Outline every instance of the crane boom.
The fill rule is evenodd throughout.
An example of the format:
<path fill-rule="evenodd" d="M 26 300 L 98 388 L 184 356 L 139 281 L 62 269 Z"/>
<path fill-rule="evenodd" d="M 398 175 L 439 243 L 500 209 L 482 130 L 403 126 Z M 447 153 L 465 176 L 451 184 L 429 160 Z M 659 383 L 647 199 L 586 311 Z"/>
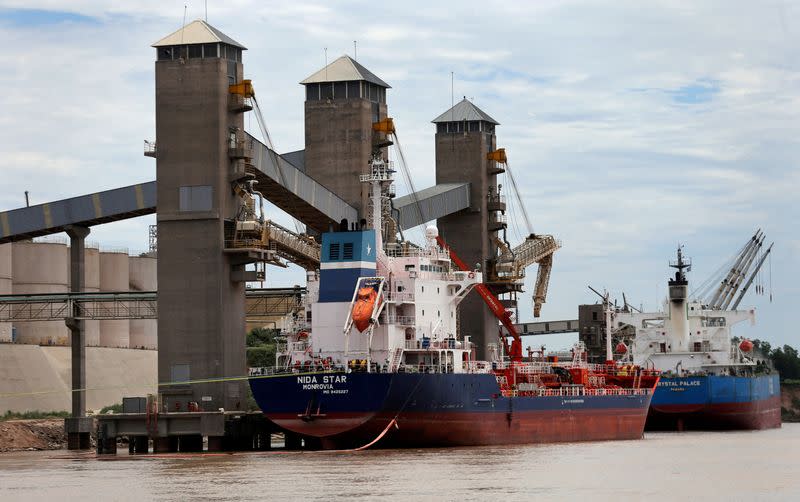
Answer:
<path fill-rule="evenodd" d="M 770 253 L 774 243 L 773 242 L 762 256 L 749 278 L 749 279 L 741 291 L 739 296 L 734 303 L 731 308 L 731 310 L 736 310 L 736 309 L 745 295 L 752 283 L 762 266 L 767 257 Z"/>
<path fill-rule="evenodd" d="M 504 307 L 500 301 L 489 289 L 484 283 L 478 283 L 475 288 L 492 313 L 502 324 L 513 339 L 510 351 L 501 335 L 501 340 L 506 346 L 506 351 L 511 356 L 512 360 L 521 360 L 522 354 L 522 348 L 521 339 L 511 317 L 511 313 Z M 447 251 L 454 264 L 462 271 L 469 271 L 470 269 L 446 243 L 440 235 L 436 237 L 438 245 Z"/>

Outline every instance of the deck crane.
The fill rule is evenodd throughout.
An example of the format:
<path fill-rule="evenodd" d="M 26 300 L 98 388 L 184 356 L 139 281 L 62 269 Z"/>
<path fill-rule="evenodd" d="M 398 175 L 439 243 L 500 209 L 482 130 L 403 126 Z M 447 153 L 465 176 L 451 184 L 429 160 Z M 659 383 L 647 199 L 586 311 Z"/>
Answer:
<path fill-rule="evenodd" d="M 739 251 L 732 261 L 732 264 L 721 280 L 718 275 L 719 286 L 714 294 L 704 299 L 704 303 L 712 310 L 721 310 L 736 309 L 755 278 L 759 272 L 766 258 L 771 253 L 772 243 L 764 253 L 762 249 L 766 239 L 765 234 L 759 229 Z"/>
<path fill-rule="evenodd" d="M 487 160 L 494 161 L 503 166 L 509 177 L 514 197 L 521 212 L 527 236 L 524 242 L 513 248 L 498 238 L 494 239 L 500 253 L 495 260 L 495 279 L 499 282 L 518 282 L 524 279 L 526 268 L 534 263 L 538 263 L 538 271 L 533 296 L 533 311 L 534 317 L 540 317 L 541 308 L 546 299 L 553 259 L 553 254 L 561 247 L 561 243 L 551 235 L 535 234 L 517 185 L 516 180 L 510 167 L 504 149 L 501 148 L 487 154 Z"/>
<path fill-rule="evenodd" d="M 522 361 L 522 342 L 511 317 L 511 312 L 504 307 L 500 301 L 489 289 L 487 285 L 483 283 L 479 283 L 474 287 L 493 314 L 501 323 L 506 329 L 508 333 L 513 339 L 510 348 L 501 330 L 499 336 L 506 352 L 514 362 L 518 362 Z M 436 239 L 439 246 L 443 249 L 447 251 L 453 263 L 462 271 L 470 271 L 470 269 L 446 243 L 442 237 L 437 235 Z"/>

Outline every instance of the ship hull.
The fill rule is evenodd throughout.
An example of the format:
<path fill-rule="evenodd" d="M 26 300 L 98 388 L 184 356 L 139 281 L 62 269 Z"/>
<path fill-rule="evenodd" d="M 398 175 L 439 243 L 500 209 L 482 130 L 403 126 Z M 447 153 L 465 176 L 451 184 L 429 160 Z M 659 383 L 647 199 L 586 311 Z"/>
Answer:
<path fill-rule="evenodd" d="M 494 376 L 489 374 L 376 374 L 353 373 L 339 376 L 339 382 L 328 383 L 323 379 L 335 380 L 334 374 L 290 375 L 251 380 L 253 395 L 267 418 L 286 431 L 301 435 L 326 449 L 356 448 L 370 443 L 380 436 L 379 447 L 399 447 L 462 446 L 633 439 L 642 437 L 651 395 L 503 397 Z"/>
<path fill-rule="evenodd" d="M 647 421 L 647 430 L 756 430 L 780 427 L 780 388 L 778 375 L 764 375 L 749 377 L 725 376 L 710 376 L 674 377 L 662 377 L 653 397 Z"/>

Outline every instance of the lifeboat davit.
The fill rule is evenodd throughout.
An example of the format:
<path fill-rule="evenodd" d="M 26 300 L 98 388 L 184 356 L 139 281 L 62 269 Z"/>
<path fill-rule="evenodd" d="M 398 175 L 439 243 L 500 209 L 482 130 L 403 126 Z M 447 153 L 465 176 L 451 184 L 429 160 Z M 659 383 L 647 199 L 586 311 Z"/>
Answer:
<path fill-rule="evenodd" d="M 371 287 L 363 287 L 358 290 L 356 299 L 352 311 L 352 318 L 355 326 L 361 333 L 369 327 L 370 321 L 375 305 L 378 300 L 378 295 L 376 290 Z"/>

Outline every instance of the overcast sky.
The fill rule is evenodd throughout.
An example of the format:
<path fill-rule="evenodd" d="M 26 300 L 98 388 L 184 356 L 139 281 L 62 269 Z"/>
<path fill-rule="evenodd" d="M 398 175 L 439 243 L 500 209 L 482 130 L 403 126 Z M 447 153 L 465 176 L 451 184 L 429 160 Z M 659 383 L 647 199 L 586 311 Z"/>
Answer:
<path fill-rule="evenodd" d="M 680 242 L 695 264 L 689 280 L 703 282 L 760 227 L 775 244 L 771 265 L 773 299 L 749 293 L 745 304 L 758 307 L 757 326 L 740 327 L 736 333 L 800 346 L 794 311 L 800 304 L 800 209 L 800 135 L 800 8 L 796 2 L 602 1 L 314 2 L 208 1 L 208 22 L 246 46 L 245 75 L 252 79 L 278 151 L 303 149 L 303 89 L 297 82 L 324 66 L 326 47 L 329 61 L 352 50 L 358 40 L 358 61 L 389 83 L 388 104 L 418 189 L 434 184 L 434 127 L 429 121 L 451 106 L 450 74 L 454 72 L 456 101 L 465 95 L 501 123 L 497 130 L 497 145 L 506 148 L 536 232 L 553 234 L 564 242 L 555 259 L 544 319 L 575 319 L 578 304 L 596 301 L 587 283 L 652 310 L 665 297 L 668 264 Z M 39 203 L 155 179 L 155 161 L 142 155 L 143 140 L 154 138 L 154 50 L 149 45 L 182 26 L 185 4 L 187 21 L 204 16 L 204 3 L 167 0 L 137 2 L 0 0 L 0 187 L 0 211 L 23 206 L 25 189 Z M 95 227 L 90 238 L 106 246 L 145 250 L 152 216 Z M 304 274 L 296 269 L 270 272 L 270 286 L 300 283 Z M 521 304 L 521 320 L 532 320 L 530 284 Z M 571 337 L 547 337 L 552 348 L 569 345 Z M 769 293 L 769 261 L 764 275 Z"/>

